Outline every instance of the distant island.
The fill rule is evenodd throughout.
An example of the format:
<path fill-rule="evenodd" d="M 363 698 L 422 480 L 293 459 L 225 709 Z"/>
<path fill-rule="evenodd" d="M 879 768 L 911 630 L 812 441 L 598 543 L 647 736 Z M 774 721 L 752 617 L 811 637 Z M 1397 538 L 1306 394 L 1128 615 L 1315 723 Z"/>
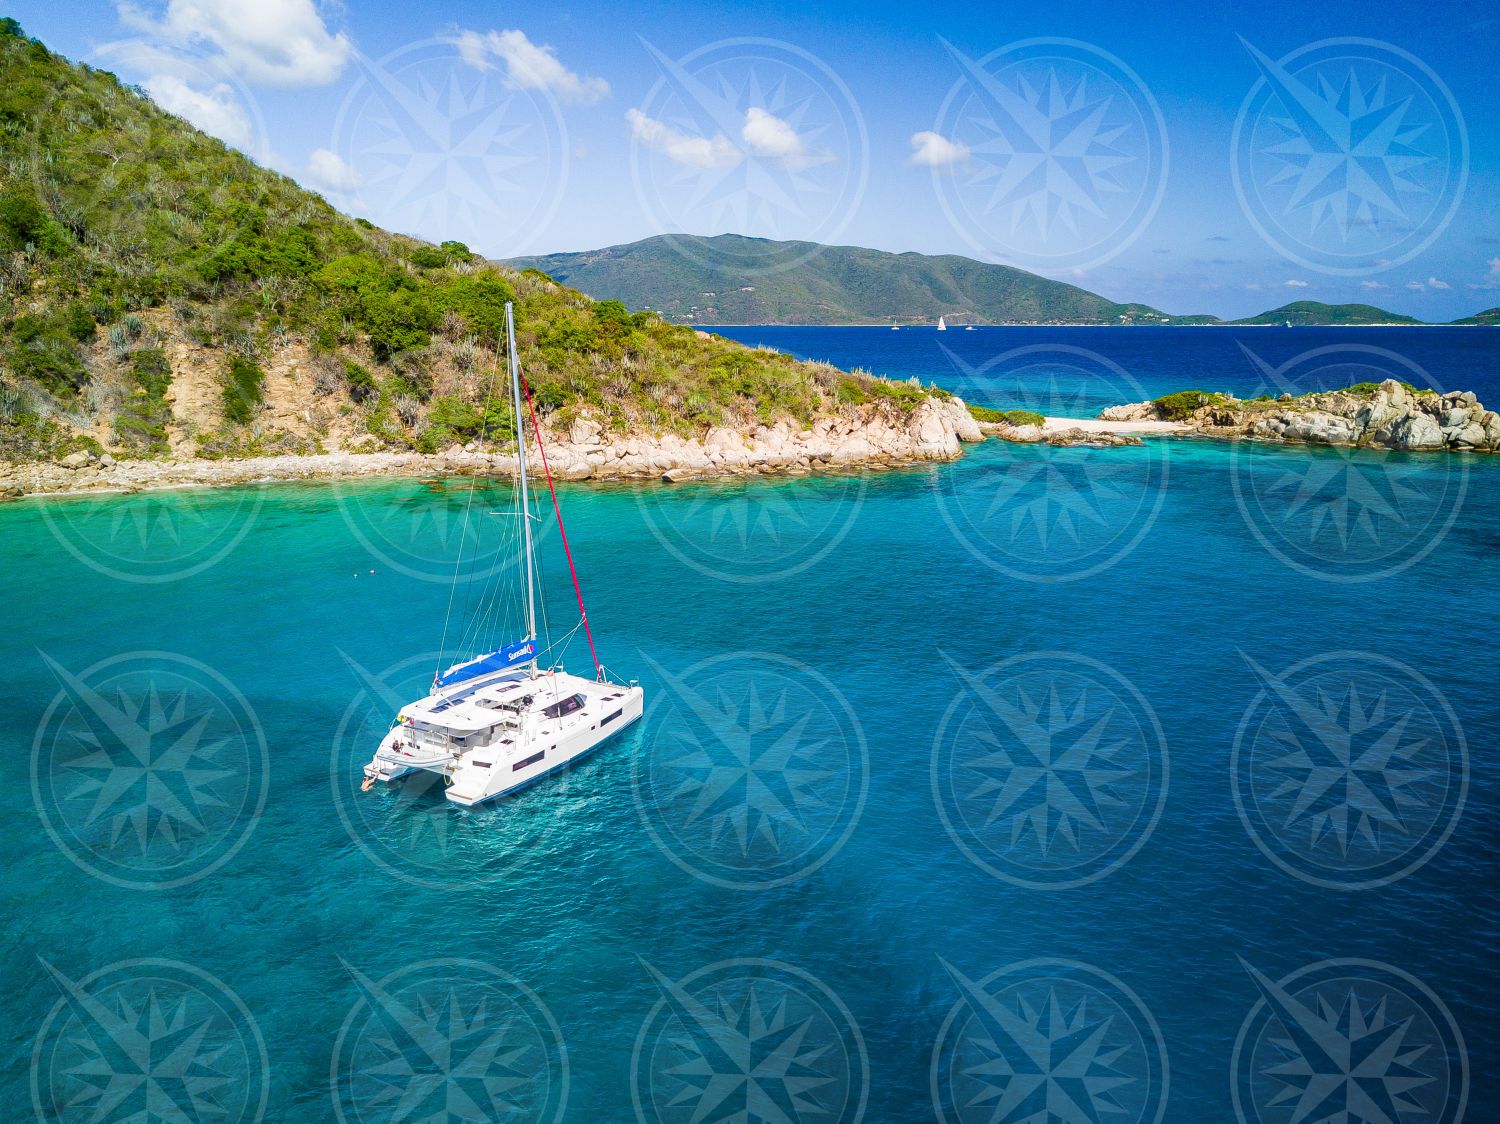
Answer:
<path fill-rule="evenodd" d="M 1356 325 L 1416 325 L 1425 323 L 1417 319 L 1362 303 L 1331 305 L 1315 301 L 1306 300 L 1293 302 L 1248 318 L 1230 322 L 1235 325 L 1348 326 Z"/>
<path fill-rule="evenodd" d="M 729 234 L 707 237 L 672 234 L 589 251 L 509 259 L 512 268 L 537 270 L 596 299 L 616 299 L 633 308 L 648 308 L 675 322 L 701 325 L 758 324 L 811 325 L 933 324 L 942 316 L 949 325 L 1042 324 L 1093 325 L 1416 325 L 1423 321 L 1369 305 L 1298 301 L 1240 320 L 1226 321 L 1209 314 L 1175 315 L 1142 303 L 1119 303 L 1085 289 L 1009 266 L 984 263 L 964 256 L 885 252 L 866 248 L 762 239 Z M 1454 323 L 1500 325 L 1499 308 Z"/>
<path fill-rule="evenodd" d="M 652 308 L 671 320 L 708 325 L 747 323 L 808 324 L 933 323 L 944 315 L 950 324 L 1033 323 L 1145 323 L 1211 321 L 1212 317 L 1173 317 L 1144 304 L 1120 304 L 1079 287 L 1006 266 L 988 264 L 957 255 L 896 254 L 864 248 L 775 241 L 728 234 L 711 237 L 664 235 L 593 251 L 513 259 L 505 263 L 519 269 L 533 268 L 599 299 L 617 299 L 634 308 Z"/>

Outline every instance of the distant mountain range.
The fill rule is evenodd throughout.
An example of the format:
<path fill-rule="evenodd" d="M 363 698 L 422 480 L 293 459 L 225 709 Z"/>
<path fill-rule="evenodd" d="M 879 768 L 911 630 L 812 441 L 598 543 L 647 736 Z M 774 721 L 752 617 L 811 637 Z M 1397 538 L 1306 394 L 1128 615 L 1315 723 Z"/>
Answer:
<path fill-rule="evenodd" d="M 597 250 L 510 259 L 507 265 L 538 270 L 597 299 L 616 299 L 635 309 L 654 309 L 675 322 L 699 324 L 922 324 L 944 317 L 951 324 L 1226 324 L 1212 314 L 1173 315 L 1141 303 L 1118 303 L 1079 287 L 1008 266 L 990 264 L 957 255 L 898 254 L 863 248 L 723 235 L 713 236 L 664 235 Z M 1230 324 L 1304 325 L 1417 324 L 1419 320 L 1364 304 L 1328 305 L 1313 301 L 1298 301 Z M 1456 323 L 1500 323 L 1500 310 L 1490 310 Z"/>

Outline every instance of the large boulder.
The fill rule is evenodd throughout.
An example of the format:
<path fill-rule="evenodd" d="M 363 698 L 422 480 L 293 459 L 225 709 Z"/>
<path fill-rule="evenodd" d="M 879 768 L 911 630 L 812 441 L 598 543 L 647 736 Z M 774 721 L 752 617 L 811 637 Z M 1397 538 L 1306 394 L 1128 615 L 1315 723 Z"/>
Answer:
<path fill-rule="evenodd" d="M 906 432 L 918 456 L 951 458 L 959 455 L 959 444 L 951 417 L 942 405 L 931 398 L 920 404 L 912 413 L 906 427 Z"/>
<path fill-rule="evenodd" d="M 1464 448 L 1484 448 L 1488 443 L 1485 427 L 1477 422 L 1471 422 L 1460 429 L 1452 432 L 1444 432 L 1451 445 Z"/>
<path fill-rule="evenodd" d="M 1137 403 L 1118 405 L 1107 407 L 1100 411 L 1098 416 L 1099 420 L 1114 421 L 1154 420 L 1158 415 L 1154 403 L 1147 401 Z"/>
<path fill-rule="evenodd" d="M 1442 431 L 1436 420 L 1425 413 L 1412 413 L 1403 416 L 1392 426 L 1375 435 L 1380 442 L 1398 450 L 1440 449 L 1445 443 Z"/>
<path fill-rule="evenodd" d="M 1387 379 L 1381 383 L 1371 400 L 1356 413 L 1355 420 L 1363 431 L 1371 433 L 1394 423 L 1409 410 L 1412 404 L 1410 396 L 1404 387 L 1394 379 Z"/>
<path fill-rule="evenodd" d="M 725 453 L 742 451 L 745 447 L 742 435 L 735 430 L 727 427 L 712 427 L 704 438 L 704 448 L 710 452 Z"/>
<path fill-rule="evenodd" d="M 955 435 L 960 442 L 979 442 L 984 440 L 984 434 L 977 420 L 973 417 L 964 401 L 955 397 L 946 401 L 947 412 L 952 422 Z"/>
<path fill-rule="evenodd" d="M 65 468 L 76 470 L 89 466 L 93 460 L 92 454 L 81 450 L 69 454 L 60 459 L 58 463 Z"/>
<path fill-rule="evenodd" d="M 1319 411 L 1314 411 L 1306 414 L 1297 415 L 1290 419 L 1281 434 L 1285 439 L 1310 443 L 1335 445 L 1352 444 L 1362 428 L 1351 419 Z"/>
<path fill-rule="evenodd" d="M 602 430 L 601 424 L 593 418 L 588 416 L 580 416 L 572 422 L 567 436 L 572 445 L 590 445 L 598 443 Z"/>
<path fill-rule="evenodd" d="M 1015 443 L 1024 443 L 1029 444 L 1041 442 L 1045 436 L 1041 427 L 1031 424 L 1016 426 L 1001 424 L 995 430 L 997 436 L 1004 440 Z"/>

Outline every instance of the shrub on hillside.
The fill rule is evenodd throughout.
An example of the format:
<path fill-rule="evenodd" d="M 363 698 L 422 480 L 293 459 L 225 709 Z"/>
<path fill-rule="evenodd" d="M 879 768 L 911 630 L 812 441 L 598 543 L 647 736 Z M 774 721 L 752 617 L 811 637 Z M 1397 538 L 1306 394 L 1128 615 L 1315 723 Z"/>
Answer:
<path fill-rule="evenodd" d="M 132 387 L 130 395 L 122 405 L 115 422 L 116 440 L 134 450 L 150 453 L 165 453 L 169 448 L 167 426 L 171 416 L 165 396 L 173 375 L 165 352 L 155 347 L 138 351 L 131 358 L 130 376 Z"/>
<path fill-rule="evenodd" d="M 263 401 L 264 373 L 254 359 L 239 355 L 231 357 L 224 381 L 222 398 L 225 419 L 235 424 L 247 424 L 256 416 Z"/>
<path fill-rule="evenodd" d="M 1230 400 L 1224 395 L 1219 393 L 1200 390 L 1186 390 L 1164 396 L 1153 401 L 1153 405 L 1161 416 L 1169 420 L 1187 420 L 1195 411 L 1204 407 L 1222 405 Z"/>

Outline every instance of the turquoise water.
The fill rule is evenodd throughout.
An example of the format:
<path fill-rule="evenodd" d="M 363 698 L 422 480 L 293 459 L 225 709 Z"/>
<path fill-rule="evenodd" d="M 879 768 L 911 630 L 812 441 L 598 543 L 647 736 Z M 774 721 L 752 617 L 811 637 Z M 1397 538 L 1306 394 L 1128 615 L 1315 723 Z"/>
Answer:
<path fill-rule="evenodd" d="M 62 1119 L 119 1119 L 149 1103 L 163 1119 L 636 1119 L 746 1119 L 870 1119 L 990 1119 L 1004 1095 L 1022 1099 L 1008 1119 L 1166 1120 L 1297 1119 L 1272 1103 L 1289 1082 L 1256 973 L 1368 1046 L 1402 1031 L 1404 1077 L 1362 1076 L 1358 1090 L 1397 1093 L 1406 1120 L 1452 1119 L 1469 1076 L 1468 1120 L 1490 1117 L 1499 1051 L 1496 743 L 1500 728 L 1490 625 L 1500 569 L 1500 465 L 1489 460 L 1264 449 L 1178 441 L 1116 451 L 983 446 L 956 464 L 869 476 L 679 488 L 570 488 L 563 498 L 603 663 L 647 688 L 647 719 L 577 769 L 488 810 L 451 810 L 431 787 L 359 794 L 356 776 L 401 698 L 422 691 L 435 663 L 467 488 L 406 480 L 31 502 L 0 507 L 6 598 L 0 640 L 5 872 L 4 1119 L 29 1118 L 36 1098 Z M 1313 730 L 1357 746 L 1358 776 L 1297 804 L 1320 751 Z M 545 533 L 547 604 L 557 634 L 577 616 L 554 534 Z M 588 669 L 586 646 L 573 638 L 568 668 Z M 1043 774 L 1039 729 L 1059 751 Z M 132 771 L 150 754 L 154 789 Z M 1272 702 L 1258 667 L 1288 694 Z M 1352 993 L 1358 1017 L 1333 1014 Z"/>

